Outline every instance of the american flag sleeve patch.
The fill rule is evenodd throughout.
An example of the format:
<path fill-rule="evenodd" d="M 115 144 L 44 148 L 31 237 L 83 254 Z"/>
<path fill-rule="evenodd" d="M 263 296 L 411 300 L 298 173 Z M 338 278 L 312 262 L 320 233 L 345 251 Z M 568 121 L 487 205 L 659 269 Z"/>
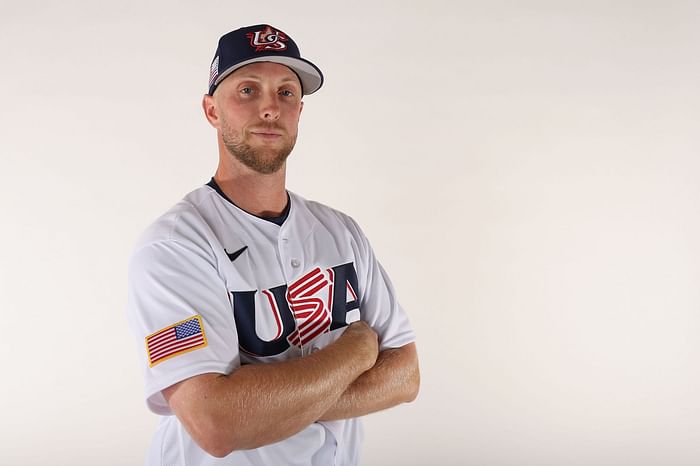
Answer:
<path fill-rule="evenodd" d="M 146 350 L 148 356 L 150 368 L 172 357 L 208 346 L 200 314 L 190 318 L 176 323 L 162 329 L 150 335 L 145 338 Z"/>

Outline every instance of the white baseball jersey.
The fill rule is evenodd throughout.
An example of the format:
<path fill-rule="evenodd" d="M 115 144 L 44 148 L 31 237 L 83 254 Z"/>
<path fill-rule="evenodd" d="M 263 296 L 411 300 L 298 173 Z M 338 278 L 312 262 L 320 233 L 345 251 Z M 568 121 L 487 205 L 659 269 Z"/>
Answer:
<path fill-rule="evenodd" d="M 349 216 L 289 192 L 289 214 L 281 225 L 247 213 L 225 198 L 214 182 L 193 191 L 149 227 L 138 242 L 130 262 L 128 308 L 130 328 L 136 338 L 144 372 L 147 407 L 163 417 L 151 446 L 147 464 L 168 466 L 203 465 L 355 465 L 359 460 L 362 429 L 359 419 L 314 423 L 290 438 L 257 449 L 236 451 L 221 459 L 209 455 L 193 441 L 166 402 L 160 391 L 182 380 L 205 373 L 230 374 L 243 364 L 264 363 L 301 357 L 332 342 L 348 324 L 362 318 L 379 334 L 380 350 L 402 346 L 415 340 L 407 318 L 395 297 L 394 289 L 357 224 Z"/>

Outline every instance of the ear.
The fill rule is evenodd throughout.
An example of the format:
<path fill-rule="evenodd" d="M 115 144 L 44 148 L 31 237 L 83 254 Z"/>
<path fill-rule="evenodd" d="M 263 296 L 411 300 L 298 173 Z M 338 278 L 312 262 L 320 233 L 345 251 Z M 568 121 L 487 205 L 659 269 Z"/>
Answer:
<path fill-rule="evenodd" d="M 301 115 L 304 105 L 304 101 L 301 101 L 300 104 L 299 114 Z"/>
<path fill-rule="evenodd" d="M 204 94 L 202 101 L 202 107 L 206 118 L 209 123 L 215 128 L 219 128 L 219 122 L 218 109 L 217 109 L 214 97 L 207 94 Z"/>

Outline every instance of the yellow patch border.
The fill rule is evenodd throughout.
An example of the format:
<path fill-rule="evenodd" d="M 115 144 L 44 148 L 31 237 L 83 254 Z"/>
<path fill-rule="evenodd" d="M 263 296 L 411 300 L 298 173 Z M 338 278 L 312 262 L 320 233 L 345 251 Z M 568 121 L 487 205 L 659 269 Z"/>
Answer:
<path fill-rule="evenodd" d="M 149 367 L 153 367 L 172 358 L 207 346 L 208 342 L 202 320 L 201 315 L 197 314 L 165 327 L 146 336 L 144 340 L 149 363 Z M 188 321 L 192 320 L 195 317 L 198 321 L 202 332 L 203 342 L 193 347 L 187 348 L 172 354 L 153 363 L 151 359 L 151 355 L 148 346 L 148 339 L 155 335 Z"/>

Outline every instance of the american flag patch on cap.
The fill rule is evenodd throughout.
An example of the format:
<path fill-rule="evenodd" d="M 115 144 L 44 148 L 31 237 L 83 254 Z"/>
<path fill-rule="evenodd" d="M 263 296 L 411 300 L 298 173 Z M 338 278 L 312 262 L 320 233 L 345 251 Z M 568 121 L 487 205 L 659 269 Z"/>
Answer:
<path fill-rule="evenodd" d="M 210 67 L 209 86 L 211 87 L 212 85 L 215 81 L 218 76 L 219 72 L 219 56 L 216 56 Z"/>
<path fill-rule="evenodd" d="M 201 316 L 197 315 L 171 325 L 156 332 L 146 337 L 145 340 L 150 367 L 175 356 L 207 346 L 207 342 L 202 322 Z"/>

